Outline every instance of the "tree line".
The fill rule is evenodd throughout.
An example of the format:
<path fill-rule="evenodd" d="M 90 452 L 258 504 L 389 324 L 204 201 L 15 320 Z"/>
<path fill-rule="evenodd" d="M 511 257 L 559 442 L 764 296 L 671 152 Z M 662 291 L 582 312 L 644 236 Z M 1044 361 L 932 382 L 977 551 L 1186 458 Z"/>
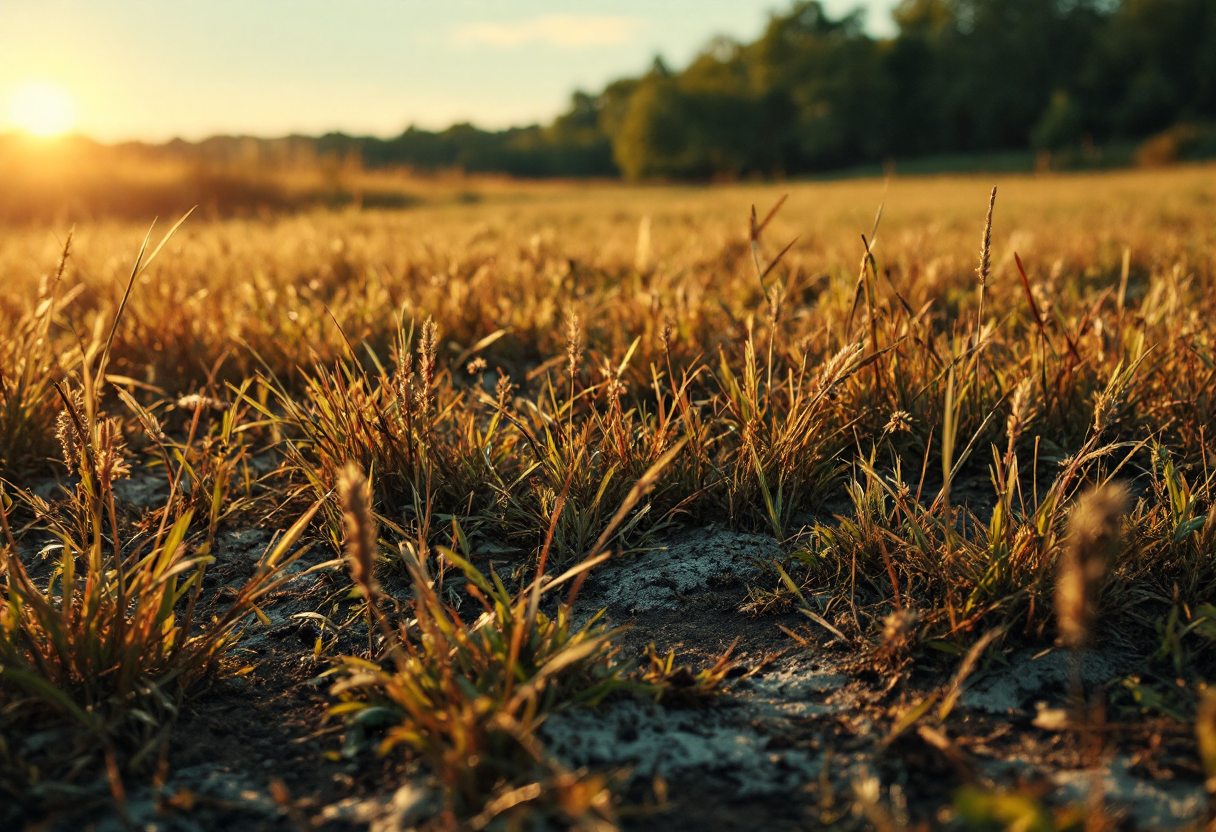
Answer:
<path fill-rule="evenodd" d="M 569 109 L 551 123 L 494 132 L 463 124 L 436 132 L 411 128 L 391 139 L 356 138 L 334 133 L 317 140 L 319 153 L 358 154 L 366 166 L 406 165 L 419 170 L 452 169 L 529 176 L 623 176 L 629 179 L 698 179 L 809 174 L 862 164 L 945 154 L 976 154 L 1016 150 L 1081 154 L 1108 143 L 1136 142 L 1175 127 L 1172 142 L 1216 141 L 1216 82 L 1216 0 L 903 0 L 893 12 L 898 34 L 881 40 L 867 35 L 860 10 L 834 19 L 817 0 L 799 0 L 785 11 L 773 13 L 763 34 L 751 44 L 716 38 L 684 69 L 675 71 L 658 58 L 644 75 L 615 81 L 598 93 L 575 92 Z"/>

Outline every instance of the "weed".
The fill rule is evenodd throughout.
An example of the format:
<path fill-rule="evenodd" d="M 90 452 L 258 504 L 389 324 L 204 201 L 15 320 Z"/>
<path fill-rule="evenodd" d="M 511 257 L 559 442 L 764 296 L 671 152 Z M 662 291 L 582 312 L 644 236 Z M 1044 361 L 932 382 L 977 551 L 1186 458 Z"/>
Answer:
<path fill-rule="evenodd" d="M 239 638 L 245 620 L 259 612 L 258 603 L 284 582 L 278 571 L 303 552 L 292 552 L 316 510 L 305 513 L 264 555 L 232 604 L 207 621 L 200 620 L 199 598 L 207 566 L 211 563 L 217 520 L 223 514 L 226 487 L 218 482 L 200 501 L 210 519 L 202 532 L 192 532 L 193 508 L 174 501 L 194 451 L 184 448 L 171 472 L 170 506 L 177 506 L 175 520 L 165 508 L 153 533 L 129 535 L 119 520 L 114 483 L 130 474 L 131 462 L 120 420 L 105 414 L 101 404 L 109 342 L 96 342 L 85 351 L 79 384 L 71 390 L 51 380 L 63 406 L 57 421 L 64 462 L 77 482 L 64 502 L 54 505 L 26 490 L 10 495 L 0 482 L 0 580 L 0 698 L 6 735 L 18 736 L 9 725 L 22 722 L 22 733 L 57 722 L 68 725 L 67 742 L 50 750 L 39 766 L 11 757 L 11 747 L 0 749 L 7 758 L 3 785 L 19 803 L 39 797 L 21 784 L 41 775 L 70 779 L 90 770 L 101 755 L 116 799 L 123 801 L 122 767 L 139 768 L 165 743 L 182 697 L 217 669 Z M 48 541 L 41 551 L 51 562 L 36 579 L 26 564 L 28 545 L 40 537 Z M 10 519 L 18 501 L 35 519 L 32 529 L 14 529 Z M 139 272 L 139 258 L 130 278 L 133 285 Z M 164 437 L 150 437 L 164 448 Z"/>
<path fill-rule="evenodd" d="M 500 814 L 516 817 L 535 810 L 587 829 L 603 828 L 614 817 L 604 778 L 568 771 L 545 753 L 533 734 L 550 710 L 583 704 L 592 705 L 615 692 L 638 687 L 623 677 L 626 667 L 616 660 L 612 640 L 617 632 L 599 623 L 599 614 L 577 629 L 573 624 L 573 605 L 587 572 L 608 557 L 600 553 L 628 512 L 654 484 L 663 465 L 674 455 L 670 452 L 638 481 L 584 560 L 552 580 L 544 571 L 556 516 L 534 577 L 513 595 L 494 571 L 488 578 L 470 561 L 465 535 L 453 521 L 452 547 L 438 547 L 434 554 L 405 541 L 398 546 L 414 592 L 407 606 L 408 623 L 401 623 L 373 577 L 377 533 L 366 478 L 354 465 L 343 470 L 341 487 L 350 571 L 382 636 L 389 670 L 375 662 L 346 656 L 333 672 L 338 677 L 330 693 L 340 701 L 329 710 L 355 731 L 383 728 L 380 754 L 402 746 L 425 760 L 445 791 L 446 825 L 461 822 L 480 829 Z M 482 607 L 481 617 L 469 623 L 439 593 L 433 571 L 443 563 L 457 567 L 468 582 L 466 590 Z M 545 594 L 571 583 L 567 596 L 550 617 L 540 609 Z"/>

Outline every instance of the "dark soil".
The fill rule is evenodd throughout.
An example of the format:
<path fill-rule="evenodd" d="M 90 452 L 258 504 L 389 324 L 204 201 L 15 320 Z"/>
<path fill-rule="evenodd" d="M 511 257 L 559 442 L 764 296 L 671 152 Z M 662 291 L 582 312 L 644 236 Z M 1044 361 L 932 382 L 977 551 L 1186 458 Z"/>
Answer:
<path fill-rule="evenodd" d="M 1108 703 L 1103 730 L 1089 740 L 1035 726 L 1035 704 L 996 715 L 963 698 L 946 724 L 928 718 L 895 735 L 891 730 L 902 715 L 946 683 L 953 661 L 928 653 L 899 671 L 863 661 L 830 633 L 793 612 L 755 617 L 742 613 L 749 581 L 759 579 L 741 554 L 731 568 L 708 572 L 700 585 L 674 583 L 658 605 L 607 603 L 610 621 L 628 627 L 619 640 L 622 656 L 642 656 L 652 641 L 660 653 L 675 649 L 678 662 L 701 668 L 733 646 L 732 692 L 677 730 L 696 735 L 698 722 L 735 730 L 775 758 L 810 761 L 794 787 L 741 789 L 730 767 L 677 768 L 671 777 L 633 776 L 620 792 L 620 826 L 629 831 L 868 828 L 888 822 L 931 828 L 953 823 L 952 803 L 960 786 L 1019 788 L 1051 804 L 1067 795 L 1055 775 L 1121 760 L 1126 764 L 1107 792 L 1106 806 L 1129 829 L 1203 822 L 1202 776 L 1189 727 L 1169 719 L 1145 720 L 1119 700 Z M 342 577 L 321 571 L 289 583 L 264 607 L 273 625 L 252 624 L 235 661 L 253 669 L 198 692 L 183 706 L 162 764 L 125 780 L 133 828 L 162 832 L 226 830 L 366 829 L 327 808 L 390 795 L 401 785 L 424 778 L 408 760 L 345 752 L 340 724 L 325 721 L 327 683 L 318 679 L 333 654 L 367 652 L 358 625 L 315 659 L 316 624 L 291 618 L 296 612 L 330 611 L 345 595 Z M 76 794 L 88 796 L 53 801 L 42 815 L 14 821 L 11 829 L 116 832 L 124 828 L 100 771 L 95 785 Z M 207 584 L 207 597 L 218 606 L 246 576 L 268 536 L 235 536 Z M 607 566 L 587 585 L 586 611 L 594 611 L 625 579 L 664 589 L 662 574 L 647 584 L 645 556 L 634 563 Z M 841 677 L 835 686 L 792 694 L 787 706 L 773 680 L 815 669 Z M 1015 655 L 1012 667 L 991 666 L 978 672 L 987 689 L 1001 685 L 1002 673 L 1025 679 Z M 1033 695 L 1058 708 L 1067 691 L 1046 676 Z M 868 778 L 878 778 L 876 807 L 858 800 Z M 677 544 L 705 547 L 693 534 Z M 773 770 L 792 782 L 783 762 Z M 1149 798 L 1132 793 L 1141 788 L 1156 789 Z M 782 631 L 781 626 L 800 635 L 803 645 Z M 275 799 L 272 780 L 286 788 Z"/>

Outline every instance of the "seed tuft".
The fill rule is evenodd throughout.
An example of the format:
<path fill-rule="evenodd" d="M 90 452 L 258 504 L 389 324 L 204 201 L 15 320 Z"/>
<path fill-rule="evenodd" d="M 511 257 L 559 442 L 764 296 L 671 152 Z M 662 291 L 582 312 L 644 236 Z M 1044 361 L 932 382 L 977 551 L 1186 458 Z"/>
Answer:
<path fill-rule="evenodd" d="M 1063 643 L 1071 649 L 1080 649 L 1089 642 L 1097 615 L 1098 600 L 1109 570 L 1124 544 L 1119 522 L 1130 508 L 1130 495 L 1126 487 L 1120 484 L 1107 484 L 1088 491 L 1078 499 L 1068 519 L 1068 537 L 1058 572 L 1055 600 L 1059 631 Z"/>
<path fill-rule="evenodd" d="M 364 596 L 370 600 L 374 599 L 380 591 L 374 576 L 375 549 L 378 535 L 376 522 L 371 507 L 370 484 L 359 468 L 350 462 L 342 471 L 338 483 L 338 491 L 343 509 L 346 532 L 346 555 L 352 578 Z"/>

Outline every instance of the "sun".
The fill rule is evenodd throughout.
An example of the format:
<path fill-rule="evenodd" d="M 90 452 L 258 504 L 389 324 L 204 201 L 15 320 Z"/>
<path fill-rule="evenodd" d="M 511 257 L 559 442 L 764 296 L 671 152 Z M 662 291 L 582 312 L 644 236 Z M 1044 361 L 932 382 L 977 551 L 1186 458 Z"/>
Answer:
<path fill-rule="evenodd" d="M 75 124 L 75 106 L 71 96 L 61 87 L 45 81 L 30 81 L 15 89 L 10 101 L 9 122 L 15 127 L 31 135 L 42 137 L 54 137 L 68 132 Z"/>

